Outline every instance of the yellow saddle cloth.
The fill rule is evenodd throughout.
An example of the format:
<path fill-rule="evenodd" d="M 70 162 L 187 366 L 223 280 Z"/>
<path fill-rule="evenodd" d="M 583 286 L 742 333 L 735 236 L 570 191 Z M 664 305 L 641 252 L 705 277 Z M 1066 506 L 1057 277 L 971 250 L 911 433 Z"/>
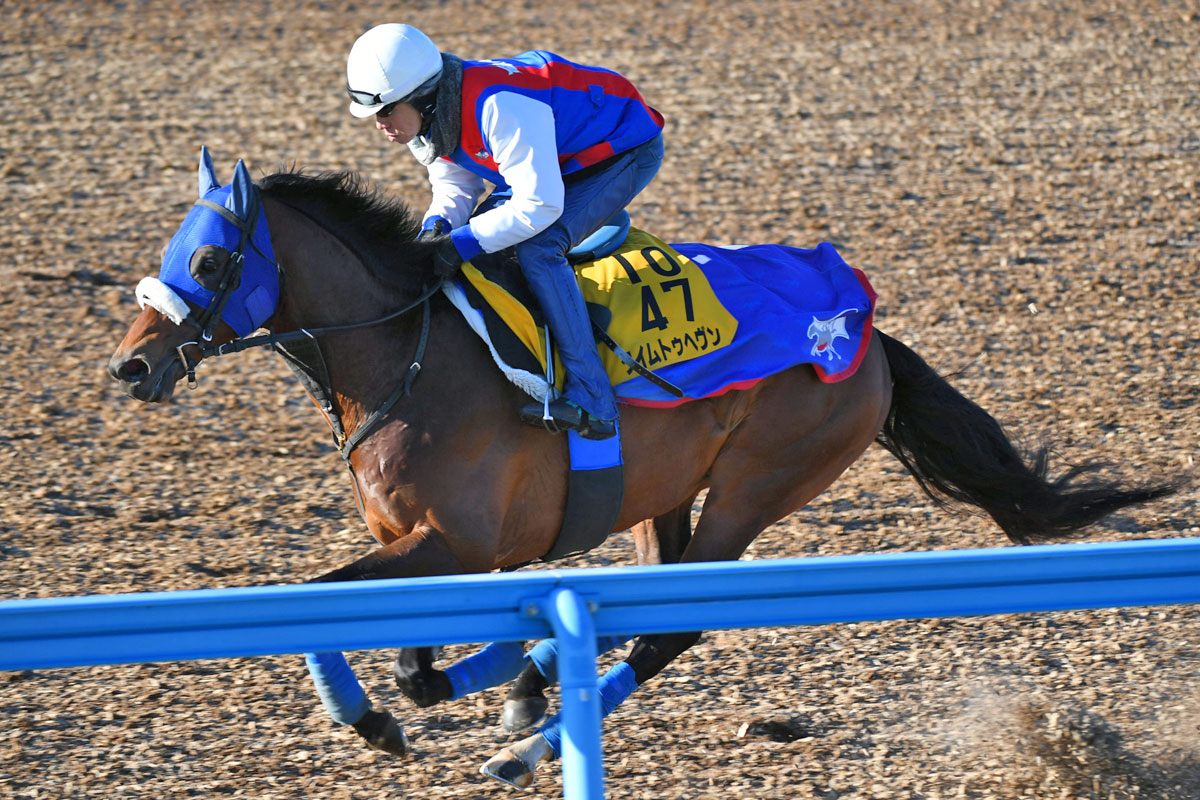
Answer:
<path fill-rule="evenodd" d="M 593 320 L 639 363 L 653 370 L 713 352 L 732 343 L 739 323 L 722 304 L 699 266 L 655 236 L 632 227 L 624 244 L 608 256 L 575 266 L 581 289 Z M 536 363 L 538 374 L 546 375 L 546 334 L 544 321 L 530 309 L 528 292 L 521 283 L 514 286 L 510 275 L 489 270 L 487 274 L 469 262 L 461 269 L 476 308 L 481 299 Z M 600 347 L 601 359 L 615 387 L 637 376 L 609 347 Z M 499 354 L 511 365 L 530 362 L 511 350 L 511 339 Z M 562 390 L 564 371 L 556 355 L 554 372 L 556 388 Z M 508 337 L 491 336 L 494 347 Z M 487 326 L 494 335 L 494 323 Z"/>

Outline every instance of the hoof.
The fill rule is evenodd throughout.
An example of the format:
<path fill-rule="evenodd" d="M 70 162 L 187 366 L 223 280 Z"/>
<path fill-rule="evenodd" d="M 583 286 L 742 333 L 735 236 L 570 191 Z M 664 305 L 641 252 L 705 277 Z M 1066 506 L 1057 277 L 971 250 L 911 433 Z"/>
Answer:
<path fill-rule="evenodd" d="M 505 748 L 486 762 L 480 769 L 481 773 L 516 788 L 527 789 L 531 787 L 535 770 L 539 762 L 553 758 L 553 752 L 543 736 L 539 733 L 523 739 L 509 748 Z"/>
<path fill-rule="evenodd" d="M 427 673 L 408 673 L 402 670 L 398 663 L 393 663 L 393 676 L 400 691 L 420 708 L 427 708 L 450 698 L 453 690 L 449 679 L 445 672 L 440 670 L 432 670 Z"/>
<path fill-rule="evenodd" d="M 505 732 L 518 733 L 532 728 L 540 723 L 545 717 L 550 702 L 543 696 L 537 695 L 524 698 L 506 700 L 503 707 L 502 722 L 502 727 Z"/>
<path fill-rule="evenodd" d="M 481 773 L 519 789 L 527 789 L 531 787 L 533 780 L 533 770 L 516 756 L 510 749 L 505 748 L 479 768 Z"/>
<path fill-rule="evenodd" d="M 389 712 L 370 710 L 352 726 L 370 747 L 400 757 L 406 756 L 408 752 L 408 740 L 403 728 Z"/>

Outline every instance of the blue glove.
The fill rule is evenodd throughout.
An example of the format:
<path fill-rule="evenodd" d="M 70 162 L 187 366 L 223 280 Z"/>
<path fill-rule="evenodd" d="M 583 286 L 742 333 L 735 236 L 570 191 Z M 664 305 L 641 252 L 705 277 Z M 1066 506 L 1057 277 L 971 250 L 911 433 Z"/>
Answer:
<path fill-rule="evenodd" d="M 434 217 L 426 221 L 426 227 L 418 234 L 417 241 L 424 241 L 449 231 L 450 227 L 448 221 L 440 217 Z"/>

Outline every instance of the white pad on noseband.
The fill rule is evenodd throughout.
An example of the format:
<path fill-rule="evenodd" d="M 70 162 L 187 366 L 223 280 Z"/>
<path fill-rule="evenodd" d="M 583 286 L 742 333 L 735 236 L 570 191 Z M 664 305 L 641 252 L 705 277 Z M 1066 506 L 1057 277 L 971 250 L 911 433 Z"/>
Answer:
<path fill-rule="evenodd" d="M 134 292 L 140 307 L 144 308 L 149 305 L 172 320 L 176 325 L 180 325 L 186 319 L 190 312 L 190 307 L 173 289 L 155 277 L 147 276 L 139 281 Z"/>

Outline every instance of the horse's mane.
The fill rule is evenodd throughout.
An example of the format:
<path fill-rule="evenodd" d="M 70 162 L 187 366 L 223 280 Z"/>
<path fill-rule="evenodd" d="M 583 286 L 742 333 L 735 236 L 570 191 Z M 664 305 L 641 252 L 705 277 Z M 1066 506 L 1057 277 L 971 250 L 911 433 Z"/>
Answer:
<path fill-rule="evenodd" d="M 414 242 L 421 229 L 420 220 L 402 200 L 387 194 L 355 172 L 349 170 L 307 174 L 295 168 L 267 176 L 258 182 L 262 194 L 301 211 L 336 236 L 359 257 L 366 269 L 383 283 L 412 291 L 420 288 L 421 279 L 427 276 L 429 268 L 429 253 Z"/>

